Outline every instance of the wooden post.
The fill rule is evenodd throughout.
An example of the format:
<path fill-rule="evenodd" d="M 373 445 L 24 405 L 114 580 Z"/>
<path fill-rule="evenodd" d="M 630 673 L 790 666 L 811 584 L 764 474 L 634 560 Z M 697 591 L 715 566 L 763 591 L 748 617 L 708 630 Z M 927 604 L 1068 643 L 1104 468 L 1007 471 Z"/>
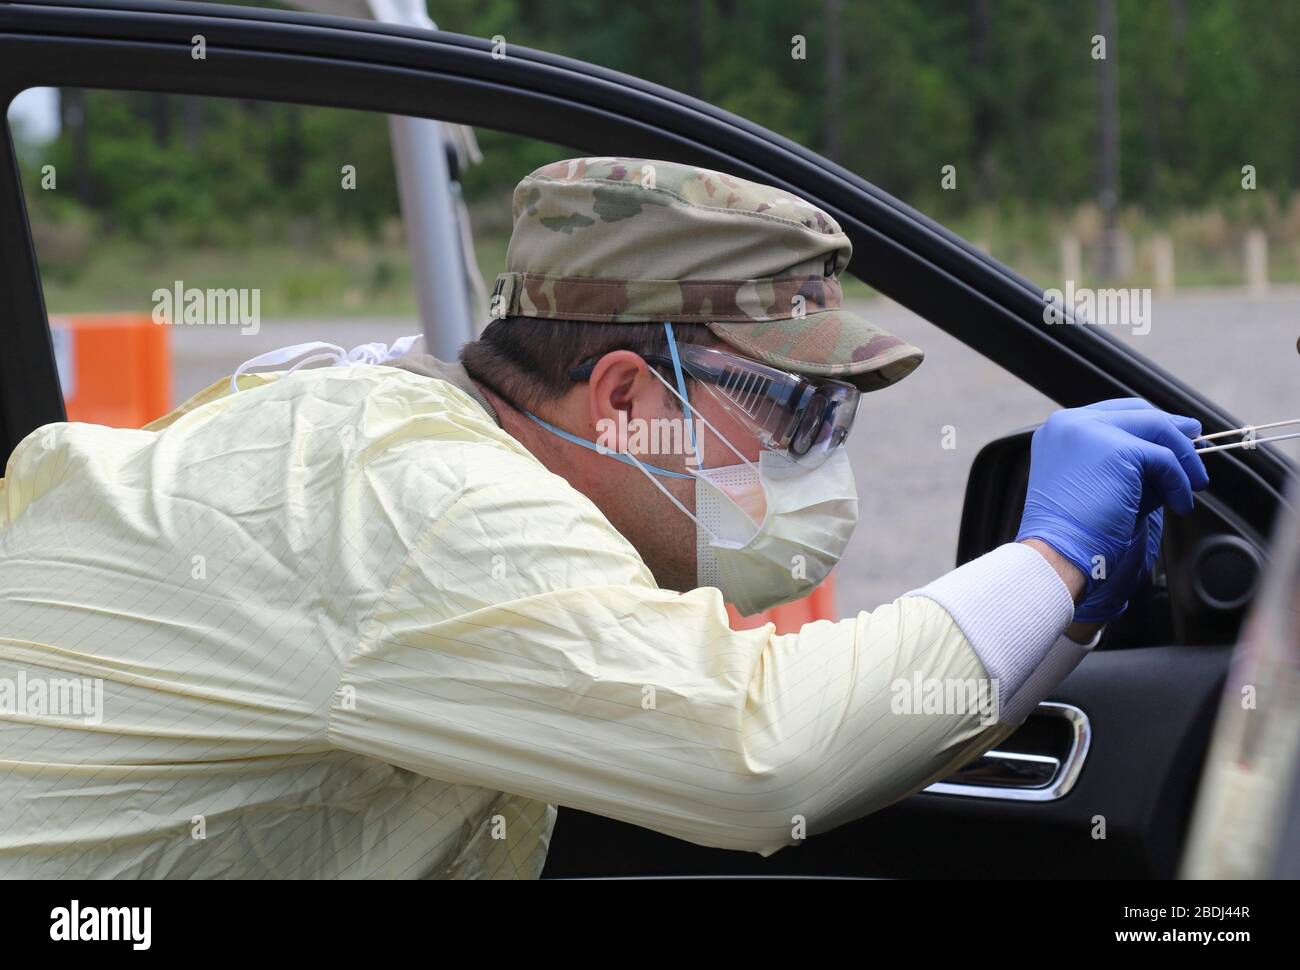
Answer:
<path fill-rule="evenodd" d="M 1072 232 L 1062 237 L 1060 241 L 1061 282 L 1072 281 L 1078 286 L 1082 284 L 1082 249 L 1079 237 Z"/>
<path fill-rule="evenodd" d="M 1175 290 L 1175 258 L 1172 238 L 1166 233 L 1159 233 L 1152 239 L 1151 246 L 1153 269 L 1154 291 L 1162 295 L 1171 295 Z"/>
<path fill-rule="evenodd" d="M 1267 294 L 1269 286 L 1268 279 L 1268 246 L 1266 234 L 1261 229 L 1252 229 L 1246 233 L 1244 248 L 1246 281 L 1248 291 L 1251 296 L 1262 296 Z"/>

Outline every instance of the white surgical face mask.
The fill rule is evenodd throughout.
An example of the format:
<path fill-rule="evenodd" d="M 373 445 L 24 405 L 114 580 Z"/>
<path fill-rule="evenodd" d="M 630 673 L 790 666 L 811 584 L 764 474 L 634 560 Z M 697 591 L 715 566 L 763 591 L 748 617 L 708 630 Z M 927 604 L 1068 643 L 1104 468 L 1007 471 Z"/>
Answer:
<path fill-rule="evenodd" d="M 848 455 L 842 447 L 836 448 L 822 465 L 808 471 L 778 452 L 763 451 L 757 469 L 750 463 L 701 470 L 697 473 L 696 504 L 698 584 L 718 587 L 739 612 L 746 615 L 805 596 L 824 580 L 842 556 L 857 523 L 857 494 Z M 758 524 L 742 508 L 761 506 L 763 514 Z"/>
<path fill-rule="evenodd" d="M 697 525 L 697 583 L 720 589 L 724 598 L 746 616 L 806 595 L 824 580 L 842 556 L 857 522 L 857 492 L 846 450 L 838 446 L 822 464 L 809 470 L 779 452 L 763 451 L 756 467 L 688 403 L 680 369 L 677 390 L 652 368 L 652 372 L 682 404 L 688 429 L 693 429 L 695 416 L 739 459 L 739 464 L 707 468 L 688 468 L 689 475 L 650 466 L 629 453 L 613 453 L 528 414 L 532 419 L 558 435 L 597 452 L 635 466 Z M 696 511 L 693 515 L 655 476 L 695 478 Z M 671 326 L 667 325 L 670 352 L 676 357 Z"/>

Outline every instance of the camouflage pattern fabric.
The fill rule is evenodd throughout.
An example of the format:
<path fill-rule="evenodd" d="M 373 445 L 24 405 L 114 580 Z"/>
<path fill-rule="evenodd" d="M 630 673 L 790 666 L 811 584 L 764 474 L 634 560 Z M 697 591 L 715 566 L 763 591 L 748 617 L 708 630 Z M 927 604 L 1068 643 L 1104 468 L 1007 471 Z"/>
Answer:
<path fill-rule="evenodd" d="M 839 276 L 851 259 L 852 245 L 831 215 L 788 192 L 699 167 L 664 161 L 622 158 L 576 158 L 548 164 L 524 178 L 514 192 L 514 225 L 505 272 L 497 278 L 492 301 L 493 315 L 603 322 L 684 322 L 705 324 L 722 340 L 753 359 L 801 374 L 849 380 L 866 391 L 885 386 L 909 374 L 922 361 L 922 351 L 843 308 Z"/>

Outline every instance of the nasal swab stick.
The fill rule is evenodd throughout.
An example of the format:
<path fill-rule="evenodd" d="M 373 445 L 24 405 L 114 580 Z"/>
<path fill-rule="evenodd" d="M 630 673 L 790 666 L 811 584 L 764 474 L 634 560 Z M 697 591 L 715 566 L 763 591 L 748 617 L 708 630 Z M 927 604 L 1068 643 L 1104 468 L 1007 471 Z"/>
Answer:
<path fill-rule="evenodd" d="M 1291 419 L 1233 429 L 1197 437 L 1192 441 L 1197 442 L 1209 441 L 1229 436 L 1249 434 L 1259 430 L 1300 424 L 1300 418 Z M 1249 438 L 1241 441 L 1197 449 L 1198 453 L 1206 453 L 1241 448 L 1253 448 L 1256 444 L 1300 438 L 1300 432 L 1261 438 Z"/>
<path fill-rule="evenodd" d="M 1256 431 L 1300 423 L 1300 418 L 1295 418 L 1263 424 L 1246 426 L 1241 428 L 1228 430 L 1208 435 L 1203 435 L 1193 439 L 1193 441 L 1207 441 L 1234 435 L 1242 434 L 1252 430 Z"/>

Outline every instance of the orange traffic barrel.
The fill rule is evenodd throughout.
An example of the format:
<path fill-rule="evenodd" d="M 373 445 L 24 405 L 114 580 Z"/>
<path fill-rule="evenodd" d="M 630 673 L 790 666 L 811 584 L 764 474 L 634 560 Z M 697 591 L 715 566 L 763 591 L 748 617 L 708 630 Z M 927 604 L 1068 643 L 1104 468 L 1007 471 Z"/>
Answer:
<path fill-rule="evenodd" d="M 171 364 L 168 327 L 154 323 L 149 314 L 119 313 L 111 314 L 77 314 L 52 317 L 49 323 L 68 420 L 120 427 L 138 428 L 168 412 L 171 407 Z"/>

